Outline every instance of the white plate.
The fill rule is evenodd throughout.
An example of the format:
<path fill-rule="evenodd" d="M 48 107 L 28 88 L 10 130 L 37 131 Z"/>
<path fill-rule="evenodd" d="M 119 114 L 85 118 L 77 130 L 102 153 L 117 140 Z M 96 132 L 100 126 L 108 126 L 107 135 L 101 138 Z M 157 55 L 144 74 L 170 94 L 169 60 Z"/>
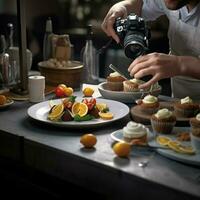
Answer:
<path fill-rule="evenodd" d="M 167 149 L 160 149 L 158 148 L 157 151 L 160 154 L 168 158 L 185 163 L 189 164 L 194 165 L 200 166 L 200 155 L 199 153 L 193 154 L 195 155 L 190 155 L 179 153 L 174 152 L 173 150 Z M 190 128 L 188 127 L 174 127 L 173 132 L 172 134 L 166 135 L 165 136 L 172 138 L 170 139 L 175 139 L 175 134 L 182 132 L 189 132 L 190 130 Z M 151 140 L 150 142 L 149 140 L 149 146 L 157 147 L 160 147 L 160 146 L 155 140 Z M 189 141 L 187 142 L 183 142 L 183 144 L 187 145 L 191 145 L 191 142 Z"/>
<path fill-rule="evenodd" d="M 110 99 L 118 101 L 125 103 L 132 103 L 136 100 L 140 98 L 141 98 L 141 96 L 149 93 L 148 91 L 142 92 L 143 91 L 137 92 L 131 92 L 117 91 L 113 91 L 109 90 L 106 88 L 107 84 L 106 82 L 102 82 L 104 83 L 100 83 L 98 86 L 99 91 L 102 96 L 107 99 Z M 161 86 L 158 87 L 158 88 L 152 91 L 152 94 L 156 96 L 158 96 L 160 94 L 161 90 Z"/>
<path fill-rule="evenodd" d="M 88 128 L 100 126 L 113 122 L 122 118 L 128 115 L 129 113 L 129 107 L 122 103 L 116 101 L 104 99 L 96 99 L 97 101 L 97 103 L 105 103 L 108 105 L 110 112 L 112 112 L 114 114 L 114 118 L 110 120 L 96 119 L 95 119 L 88 121 L 76 122 L 78 121 L 60 122 L 54 122 L 47 119 L 47 116 L 50 109 L 49 105 L 49 101 L 42 102 L 34 105 L 29 108 L 28 111 L 28 115 L 32 118 L 36 120 L 50 124 L 57 126 L 63 127 L 78 128 Z M 59 99 L 54 100 L 55 105 L 57 103 L 58 105 L 61 101 L 60 99 Z M 80 101 L 83 99 L 78 97 L 77 96 L 76 101 Z"/>
<path fill-rule="evenodd" d="M 118 129 L 120 130 L 117 130 L 111 133 L 110 135 L 113 140 L 117 142 L 125 142 L 123 136 L 123 129 Z M 153 133 L 148 130 L 148 127 L 147 130 L 147 140 L 149 141 L 153 139 Z"/>
<path fill-rule="evenodd" d="M 11 99 L 7 99 L 7 102 L 5 104 L 1 105 L 0 104 L 0 109 L 2 109 L 8 107 L 14 103 L 15 102 Z"/>

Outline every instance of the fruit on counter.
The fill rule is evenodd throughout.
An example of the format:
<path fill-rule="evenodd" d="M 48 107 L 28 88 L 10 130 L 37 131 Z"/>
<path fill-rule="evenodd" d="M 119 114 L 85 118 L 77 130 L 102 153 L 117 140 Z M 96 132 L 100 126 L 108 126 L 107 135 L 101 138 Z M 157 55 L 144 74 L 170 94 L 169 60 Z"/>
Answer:
<path fill-rule="evenodd" d="M 131 145 L 127 143 L 123 142 L 118 142 L 114 144 L 113 149 L 114 152 L 117 156 L 122 157 L 128 157 L 131 151 Z"/>
<path fill-rule="evenodd" d="M 105 112 L 99 112 L 99 115 L 101 119 L 108 120 L 113 119 L 114 116 L 113 113 L 109 112 L 103 113 Z"/>
<path fill-rule="evenodd" d="M 59 120 L 63 114 L 64 110 L 64 105 L 63 104 L 59 104 L 54 106 L 53 106 L 50 111 L 48 117 L 50 120 L 55 121 Z"/>
<path fill-rule="evenodd" d="M 0 95 L 0 105 L 2 105 L 6 104 L 7 100 L 6 96 L 4 95 Z"/>
<path fill-rule="evenodd" d="M 93 146 L 97 143 L 97 139 L 95 135 L 91 133 L 86 133 L 88 134 L 84 134 L 82 137 L 81 135 L 80 142 L 85 148 L 90 148 L 95 147 Z"/>
<path fill-rule="evenodd" d="M 79 102 L 75 102 L 72 107 L 72 113 L 75 117 L 75 115 L 79 115 L 81 117 L 85 116 L 86 114 L 87 116 L 88 111 L 88 107 L 85 103 Z"/>
<path fill-rule="evenodd" d="M 85 87 L 82 92 L 83 92 L 84 96 L 87 97 L 91 97 L 93 95 L 94 91 L 95 90 L 89 87 Z"/>
<path fill-rule="evenodd" d="M 62 87 L 64 89 L 68 87 L 64 84 L 59 84 L 58 87 Z"/>
<path fill-rule="evenodd" d="M 57 86 L 55 89 L 55 93 L 56 97 L 64 97 L 65 95 L 64 88 L 61 86 Z"/>
<path fill-rule="evenodd" d="M 69 97 L 70 96 L 72 95 L 74 91 L 73 92 L 73 88 L 69 87 L 65 87 L 67 88 L 64 88 L 64 92 L 65 96 Z"/>

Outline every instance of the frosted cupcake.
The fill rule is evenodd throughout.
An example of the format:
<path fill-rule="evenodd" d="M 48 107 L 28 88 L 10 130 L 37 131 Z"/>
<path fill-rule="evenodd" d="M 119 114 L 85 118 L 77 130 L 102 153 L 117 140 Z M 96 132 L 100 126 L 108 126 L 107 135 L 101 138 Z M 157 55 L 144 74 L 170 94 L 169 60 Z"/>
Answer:
<path fill-rule="evenodd" d="M 124 80 L 126 79 L 121 76 L 120 75 L 118 72 L 112 72 L 114 73 L 110 73 L 108 77 L 106 78 L 107 82 L 107 88 L 108 90 L 117 91 L 123 91 L 123 81 L 126 81 Z"/>
<path fill-rule="evenodd" d="M 124 141 L 134 144 L 143 144 L 147 142 L 147 138 L 148 128 L 146 128 L 143 124 L 132 122 L 134 121 L 129 121 L 131 122 L 128 122 L 126 126 L 123 129 L 123 135 Z"/>
<path fill-rule="evenodd" d="M 146 96 L 141 100 L 139 104 L 140 106 L 141 111 L 144 113 L 149 114 L 153 114 L 158 111 L 159 107 L 159 103 L 158 98 L 152 95 L 148 95 Z"/>
<path fill-rule="evenodd" d="M 174 114 L 166 108 L 165 108 L 158 110 L 156 113 L 151 116 L 151 124 L 154 132 L 160 134 L 169 134 L 171 133 L 176 122 L 176 118 Z"/>
<path fill-rule="evenodd" d="M 192 145 L 196 151 L 200 152 L 200 113 L 195 116 L 196 117 L 190 118 L 191 134 L 191 141 Z"/>
<path fill-rule="evenodd" d="M 137 79 L 134 78 L 134 79 L 127 80 L 123 82 L 123 90 L 126 92 L 138 92 L 139 90 L 138 86 L 139 88 L 139 84 L 140 85 L 144 83 L 144 81 Z"/>
<path fill-rule="evenodd" d="M 184 98 L 174 104 L 174 107 L 175 115 L 181 117 L 194 117 L 196 113 L 200 112 L 199 111 L 199 106 L 196 102 L 195 104 L 192 99 L 188 96 Z"/>

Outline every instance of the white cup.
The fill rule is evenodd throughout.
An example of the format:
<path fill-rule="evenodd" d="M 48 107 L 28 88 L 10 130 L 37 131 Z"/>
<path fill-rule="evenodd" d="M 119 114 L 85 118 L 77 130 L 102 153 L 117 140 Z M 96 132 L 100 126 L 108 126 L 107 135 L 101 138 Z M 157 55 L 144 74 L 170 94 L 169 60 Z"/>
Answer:
<path fill-rule="evenodd" d="M 32 102 L 39 102 L 44 101 L 45 97 L 45 77 L 43 76 L 30 76 L 28 80 L 29 97 L 29 101 Z"/>

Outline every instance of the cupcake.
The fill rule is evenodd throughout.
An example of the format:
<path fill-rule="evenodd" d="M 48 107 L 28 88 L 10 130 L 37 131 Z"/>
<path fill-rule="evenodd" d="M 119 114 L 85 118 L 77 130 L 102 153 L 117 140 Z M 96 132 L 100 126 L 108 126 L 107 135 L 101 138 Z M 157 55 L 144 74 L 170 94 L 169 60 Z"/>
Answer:
<path fill-rule="evenodd" d="M 135 79 L 125 80 L 123 83 L 123 90 L 126 92 L 138 92 L 139 90 L 139 85 L 144 83 L 144 81 L 137 79 L 133 78 Z"/>
<path fill-rule="evenodd" d="M 152 95 L 147 95 L 140 101 L 139 105 L 142 112 L 148 114 L 153 114 L 158 111 L 159 107 L 159 103 L 158 98 Z"/>
<path fill-rule="evenodd" d="M 174 114 L 166 108 L 165 108 L 158 110 L 156 113 L 151 116 L 151 124 L 154 132 L 158 134 L 169 134 L 171 133 L 176 122 L 176 118 Z"/>
<path fill-rule="evenodd" d="M 196 102 L 195 104 L 192 99 L 188 96 L 184 98 L 174 104 L 174 107 L 175 115 L 179 117 L 186 117 L 186 118 L 190 117 L 194 117 L 195 115 L 199 110 L 199 106 Z"/>
<path fill-rule="evenodd" d="M 200 152 L 200 113 L 195 116 L 196 117 L 190 118 L 191 134 L 191 141 L 192 145 L 195 150 Z"/>
<path fill-rule="evenodd" d="M 123 135 L 124 141 L 132 144 L 146 144 L 147 140 L 147 136 L 148 128 L 146 128 L 143 124 L 132 122 L 134 121 L 129 121 L 131 122 L 128 122 L 126 126 L 123 129 Z"/>
<path fill-rule="evenodd" d="M 123 91 L 123 81 L 126 81 L 124 80 L 126 79 L 121 76 L 120 75 L 118 72 L 112 72 L 114 73 L 110 73 L 108 77 L 106 78 L 107 84 L 107 88 L 108 90 L 117 91 Z"/>

